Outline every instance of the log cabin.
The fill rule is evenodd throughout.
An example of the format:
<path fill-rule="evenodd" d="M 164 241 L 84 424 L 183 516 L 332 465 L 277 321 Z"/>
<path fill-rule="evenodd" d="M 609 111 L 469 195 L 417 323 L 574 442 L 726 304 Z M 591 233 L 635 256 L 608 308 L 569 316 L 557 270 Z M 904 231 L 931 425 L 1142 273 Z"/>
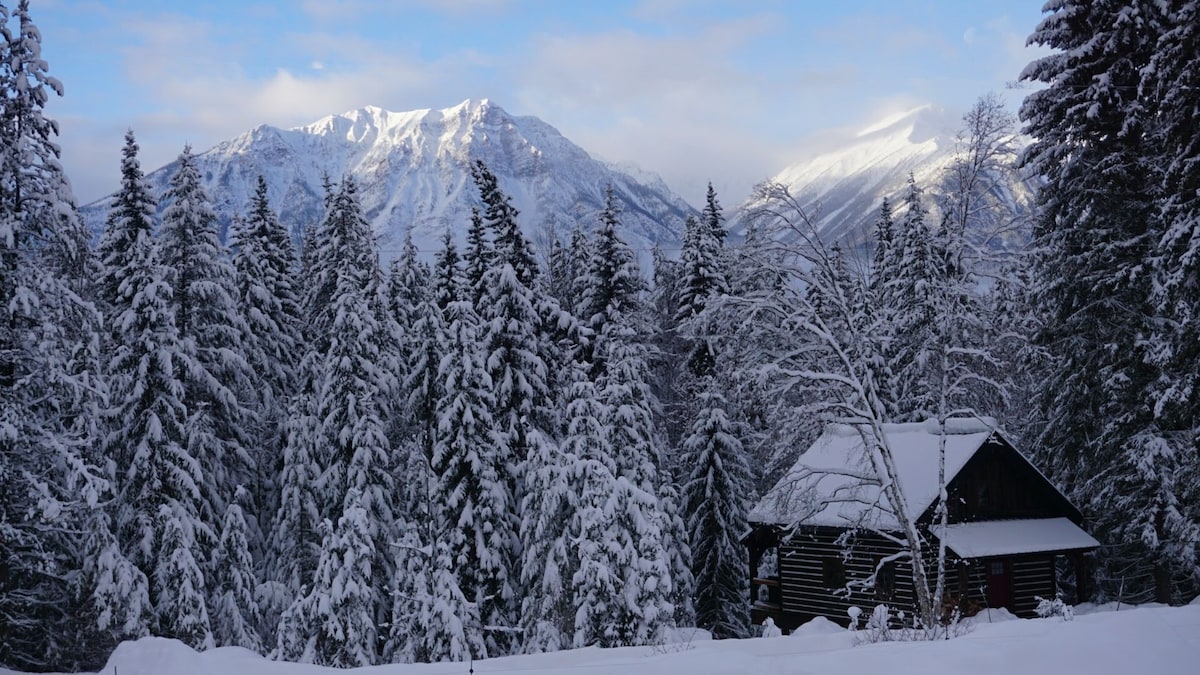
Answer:
<path fill-rule="evenodd" d="M 1002 607 L 1021 617 L 1034 617 L 1039 598 L 1054 599 L 1059 588 L 1058 570 L 1069 564 L 1075 578 L 1077 597 L 1084 597 L 1086 578 L 1085 554 L 1099 545 L 1083 528 L 1082 514 L 988 419 L 948 421 L 944 428 L 934 420 L 921 423 L 883 425 L 908 513 L 921 535 L 931 584 L 935 581 L 939 542 L 946 547 L 944 612 L 948 617 L 956 607 L 965 616 L 985 609 Z M 770 616 L 778 626 L 788 631 L 818 615 L 848 625 L 848 609 L 854 605 L 866 616 L 878 603 L 909 612 L 916 610 L 912 577 L 898 520 L 883 491 L 866 449 L 863 426 L 836 424 L 830 426 L 750 512 L 750 530 L 741 538 L 749 553 L 751 618 L 757 626 Z M 939 465 L 943 441 L 947 497 L 947 526 L 942 528 L 935 516 L 939 486 Z"/>

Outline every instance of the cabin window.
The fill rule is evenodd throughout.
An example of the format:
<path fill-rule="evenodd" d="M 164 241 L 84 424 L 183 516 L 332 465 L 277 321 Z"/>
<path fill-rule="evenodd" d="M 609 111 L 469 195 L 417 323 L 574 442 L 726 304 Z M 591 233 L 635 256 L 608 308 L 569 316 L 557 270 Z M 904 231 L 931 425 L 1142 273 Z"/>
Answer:
<path fill-rule="evenodd" d="M 893 599 L 893 595 L 895 583 L 895 562 L 888 562 L 877 568 L 876 572 L 875 587 L 875 599 L 881 601 L 889 601 Z"/>
<path fill-rule="evenodd" d="M 823 560 L 822 569 L 824 584 L 826 588 L 840 588 L 844 587 L 846 582 L 844 564 L 840 558 L 827 558 Z"/>

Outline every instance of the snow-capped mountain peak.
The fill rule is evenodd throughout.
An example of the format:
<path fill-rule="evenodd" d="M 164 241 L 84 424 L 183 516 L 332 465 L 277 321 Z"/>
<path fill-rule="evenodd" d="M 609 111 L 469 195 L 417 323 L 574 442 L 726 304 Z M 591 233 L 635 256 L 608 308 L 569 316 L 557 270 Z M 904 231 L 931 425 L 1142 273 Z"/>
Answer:
<path fill-rule="evenodd" d="M 519 210 L 527 234 L 537 239 L 546 228 L 556 228 L 562 237 L 577 223 L 594 228 L 607 185 L 612 184 L 621 206 L 626 237 L 635 248 L 677 244 L 685 218 L 696 211 L 658 179 L 648 180 L 597 160 L 537 117 L 512 115 L 489 99 L 469 99 L 449 108 L 394 112 L 368 105 L 286 130 L 262 124 L 197 156 L 197 162 L 223 224 L 245 209 L 259 174 L 267 178 L 269 199 L 283 221 L 298 232 L 317 223 L 322 214 L 324 178 L 355 177 L 365 213 L 375 228 L 386 258 L 395 253 L 406 230 L 411 228 L 420 249 L 436 250 L 444 230 L 465 231 L 477 194 L 470 176 L 470 165 L 479 158 L 490 167 Z M 104 222 L 108 199 L 84 207 L 84 215 L 95 227 Z M 153 186 L 164 192 L 176 164 L 170 164 L 148 174 Z"/>
<path fill-rule="evenodd" d="M 955 154 L 961 119 L 936 105 L 925 104 L 883 118 L 857 132 L 839 147 L 803 160 L 783 169 L 770 181 L 784 185 L 803 202 L 812 205 L 818 217 L 821 236 L 828 241 L 843 240 L 853 245 L 862 244 L 885 196 L 897 206 L 908 177 L 912 175 L 920 186 L 929 189 L 936 187 Z M 1027 200 L 1031 198 L 1031 190 L 1021 185 L 1012 185 L 1014 199 Z M 741 208 L 750 212 L 756 205 L 753 199 Z"/>

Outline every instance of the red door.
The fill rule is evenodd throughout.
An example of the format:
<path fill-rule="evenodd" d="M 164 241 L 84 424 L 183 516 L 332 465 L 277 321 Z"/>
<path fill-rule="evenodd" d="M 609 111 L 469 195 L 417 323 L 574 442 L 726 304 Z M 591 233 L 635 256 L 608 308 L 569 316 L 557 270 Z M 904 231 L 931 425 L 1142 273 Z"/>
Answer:
<path fill-rule="evenodd" d="M 1006 560 L 991 560 L 986 563 L 988 583 L 987 595 L 989 607 L 996 608 L 1004 607 L 1011 609 L 1012 601 L 1012 589 L 1011 566 L 1010 562 Z"/>

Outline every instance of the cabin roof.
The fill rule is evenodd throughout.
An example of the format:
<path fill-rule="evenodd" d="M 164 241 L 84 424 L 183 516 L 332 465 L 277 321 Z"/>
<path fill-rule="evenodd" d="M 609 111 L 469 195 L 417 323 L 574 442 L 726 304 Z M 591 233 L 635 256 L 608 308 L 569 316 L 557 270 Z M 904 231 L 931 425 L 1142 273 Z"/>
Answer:
<path fill-rule="evenodd" d="M 1085 532 L 1067 517 L 984 521 L 948 525 L 944 529 L 939 526 L 932 527 L 931 532 L 943 540 L 948 548 L 961 558 L 970 559 L 1034 553 L 1090 550 L 1099 546 L 1099 542 Z"/>
<path fill-rule="evenodd" d="M 749 522 L 784 526 L 805 525 L 844 527 L 865 527 L 888 530 L 899 529 L 899 523 L 889 502 L 883 494 L 865 448 L 863 433 L 870 430 L 864 425 L 831 424 L 778 483 L 766 493 L 749 514 Z M 939 426 L 935 419 L 919 423 L 883 424 L 883 434 L 892 455 L 910 518 L 918 519 L 938 496 Z M 947 420 L 945 478 L 947 485 L 987 441 L 998 433 L 993 419 Z"/>

